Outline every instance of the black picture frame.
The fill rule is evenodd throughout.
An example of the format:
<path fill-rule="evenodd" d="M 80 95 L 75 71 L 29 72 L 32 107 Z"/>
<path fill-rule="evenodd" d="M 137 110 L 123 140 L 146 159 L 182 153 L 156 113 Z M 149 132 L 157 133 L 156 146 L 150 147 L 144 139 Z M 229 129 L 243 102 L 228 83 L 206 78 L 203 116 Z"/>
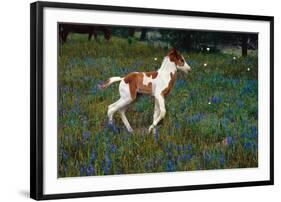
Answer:
<path fill-rule="evenodd" d="M 131 194 L 146 193 L 163 192 L 180 191 L 206 189 L 252 186 L 267 185 L 274 185 L 274 17 L 270 16 L 246 15 L 222 13 L 188 11 L 178 10 L 156 9 L 113 6 L 93 5 L 69 3 L 45 2 L 35 2 L 30 5 L 30 49 L 31 47 L 30 58 L 31 67 L 30 74 L 30 118 L 31 122 L 30 127 L 30 197 L 37 200 L 85 197 Z M 200 185 L 165 187 L 160 187 L 137 189 L 121 190 L 103 191 L 83 192 L 45 195 L 43 192 L 43 130 L 43 106 L 44 102 L 43 91 L 43 21 L 43 9 L 47 7 L 53 8 L 89 10 L 112 11 L 117 11 L 135 13 L 160 14 L 169 15 L 204 17 L 245 20 L 266 21 L 270 23 L 270 98 L 270 171 L 270 180 L 262 181 L 256 181 L 232 183 L 208 184 Z"/>

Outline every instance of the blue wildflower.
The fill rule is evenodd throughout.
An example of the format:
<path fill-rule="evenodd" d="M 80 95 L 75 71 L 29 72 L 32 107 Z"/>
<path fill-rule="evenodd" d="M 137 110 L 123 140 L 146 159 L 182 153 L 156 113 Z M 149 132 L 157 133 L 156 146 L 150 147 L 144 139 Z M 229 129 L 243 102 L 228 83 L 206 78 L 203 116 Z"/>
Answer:
<path fill-rule="evenodd" d="M 257 138 L 258 137 L 258 133 L 257 128 L 258 127 L 254 126 L 252 128 L 252 136 L 253 138 Z"/>
<path fill-rule="evenodd" d="M 155 128 L 155 131 L 154 136 L 155 142 L 158 142 L 159 138 L 159 133 L 157 128 Z"/>
<path fill-rule="evenodd" d="M 215 104 L 219 103 L 223 100 L 221 99 L 223 98 L 214 96 L 210 99 L 209 98 L 209 102 L 211 102 Z"/>
<path fill-rule="evenodd" d="M 191 160 L 191 159 L 193 155 L 190 153 L 187 154 L 187 159 L 190 160 Z"/>
<path fill-rule="evenodd" d="M 186 120 L 188 123 L 193 123 L 200 122 L 204 117 L 205 116 L 201 113 L 198 113 L 190 117 L 187 117 Z"/>
<path fill-rule="evenodd" d="M 191 151 L 192 150 L 192 146 L 189 142 L 188 147 L 188 151 Z"/>
<path fill-rule="evenodd" d="M 169 172 L 174 171 L 175 167 L 174 169 L 174 162 L 171 160 L 170 159 L 167 163 L 166 171 Z"/>
<path fill-rule="evenodd" d="M 67 161 L 68 157 L 68 155 L 66 151 L 62 149 L 61 150 L 62 159 L 65 161 Z"/>
<path fill-rule="evenodd" d="M 104 174 L 107 175 L 108 175 L 110 170 L 111 162 L 110 158 L 109 158 L 107 153 L 105 153 L 105 157 L 103 161 L 102 162 L 102 167 L 104 171 Z"/>
<path fill-rule="evenodd" d="M 177 81 L 176 79 L 175 88 L 178 89 L 183 86 L 187 86 L 185 85 L 185 81 L 182 79 L 178 79 Z"/>
<path fill-rule="evenodd" d="M 90 157 L 90 162 L 92 165 L 93 161 L 95 161 L 96 157 L 95 152 L 92 152 L 91 156 Z"/>
<path fill-rule="evenodd" d="M 180 153 L 182 149 L 182 146 L 180 145 L 178 145 L 177 148 L 178 153 Z"/>
<path fill-rule="evenodd" d="M 240 137 L 243 138 L 247 138 L 248 136 L 248 134 L 244 132 L 242 133 L 241 133 Z"/>
<path fill-rule="evenodd" d="M 250 142 L 246 142 L 245 144 L 244 142 L 244 149 L 249 150 L 251 149 L 252 145 Z"/>
<path fill-rule="evenodd" d="M 204 152 L 203 154 L 204 160 L 206 164 L 209 164 L 213 159 L 212 154 L 211 156 L 208 152 Z"/>
<path fill-rule="evenodd" d="M 225 162 L 225 158 L 224 154 L 221 154 L 219 161 L 220 161 L 221 166 L 223 166 Z"/>
<path fill-rule="evenodd" d="M 168 154 L 168 158 L 172 158 L 173 155 L 171 151 L 169 151 Z"/>
<path fill-rule="evenodd" d="M 173 145 L 173 143 L 169 141 L 168 144 L 168 149 L 172 149 Z"/>
<path fill-rule="evenodd" d="M 177 121 L 177 123 L 175 123 L 175 127 L 176 129 L 180 129 L 180 125 Z"/>
<path fill-rule="evenodd" d="M 87 140 L 90 136 L 90 131 L 83 131 L 82 134 L 83 140 Z"/>
<path fill-rule="evenodd" d="M 86 171 L 86 175 L 89 176 L 95 174 L 95 170 L 92 164 L 90 164 Z"/>
<path fill-rule="evenodd" d="M 95 137 L 95 146 L 97 147 L 99 144 L 99 138 L 97 134 Z"/>
<path fill-rule="evenodd" d="M 111 144 L 110 148 L 113 153 L 115 153 L 117 150 L 117 148 L 115 144 Z"/>
<path fill-rule="evenodd" d="M 187 160 L 187 155 L 185 154 L 182 155 L 182 160 L 185 161 Z"/>
<path fill-rule="evenodd" d="M 186 61 L 188 65 L 192 66 L 194 63 L 192 60 L 187 60 L 189 61 Z"/>
<path fill-rule="evenodd" d="M 233 144 L 232 143 L 233 140 L 231 136 L 227 136 L 226 139 L 226 141 L 227 145 Z"/>
<path fill-rule="evenodd" d="M 80 176 L 83 176 L 85 172 L 86 169 L 85 166 L 81 166 L 80 171 Z"/>

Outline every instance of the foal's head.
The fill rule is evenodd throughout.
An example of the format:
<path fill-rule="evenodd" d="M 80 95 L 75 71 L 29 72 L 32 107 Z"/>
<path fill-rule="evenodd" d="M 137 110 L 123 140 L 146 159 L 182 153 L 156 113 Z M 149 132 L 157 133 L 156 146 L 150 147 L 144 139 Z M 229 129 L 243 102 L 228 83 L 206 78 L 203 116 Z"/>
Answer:
<path fill-rule="evenodd" d="M 191 67 L 187 64 L 184 58 L 181 54 L 180 55 L 174 47 L 168 54 L 168 56 L 170 60 L 170 61 L 175 63 L 176 68 L 186 73 L 189 73 L 187 72 L 191 71 Z"/>

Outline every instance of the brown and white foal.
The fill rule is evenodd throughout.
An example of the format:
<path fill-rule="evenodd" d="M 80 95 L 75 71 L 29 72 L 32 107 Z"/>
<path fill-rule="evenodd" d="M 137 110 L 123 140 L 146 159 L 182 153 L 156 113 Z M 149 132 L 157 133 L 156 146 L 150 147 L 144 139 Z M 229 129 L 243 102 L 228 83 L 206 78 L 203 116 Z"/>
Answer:
<path fill-rule="evenodd" d="M 130 73 L 124 77 L 112 77 L 106 81 L 106 82 L 99 86 L 102 89 L 107 87 L 114 82 L 121 81 L 119 85 L 119 89 L 120 99 L 114 103 L 108 106 L 108 114 L 109 124 L 113 124 L 113 114 L 117 111 L 119 111 L 122 120 L 124 124 L 129 132 L 134 132 L 130 125 L 125 115 L 125 112 L 129 104 L 136 99 L 137 93 L 147 94 L 155 97 L 155 105 L 154 109 L 153 122 L 149 129 L 149 133 L 155 128 L 159 121 L 163 119 L 166 113 L 165 104 L 165 97 L 170 91 L 175 81 L 177 69 L 181 70 L 186 73 L 191 72 L 191 67 L 187 64 L 183 56 L 176 51 L 176 49 L 172 49 L 164 59 L 161 66 L 159 70 L 151 72 L 134 72 Z"/>

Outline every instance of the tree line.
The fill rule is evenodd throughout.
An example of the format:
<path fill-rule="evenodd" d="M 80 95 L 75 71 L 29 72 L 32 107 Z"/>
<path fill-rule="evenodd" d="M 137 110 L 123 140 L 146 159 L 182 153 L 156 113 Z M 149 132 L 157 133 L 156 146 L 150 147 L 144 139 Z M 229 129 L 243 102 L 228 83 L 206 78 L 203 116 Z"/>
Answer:
<path fill-rule="evenodd" d="M 137 39 L 143 41 L 148 40 L 148 32 L 157 32 L 161 34 L 159 40 L 168 43 L 172 46 L 182 51 L 192 52 L 197 51 L 208 51 L 213 52 L 220 51 L 221 48 L 226 46 L 237 47 L 241 48 L 241 55 L 246 57 L 249 49 L 253 49 L 254 50 L 258 48 L 258 35 L 254 33 L 225 32 L 206 31 L 188 30 L 178 30 L 162 29 L 148 28 L 126 27 L 112 27 L 113 35 L 117 35 L 126 38 L 135 37 L 136 32 L 140 33 Z"/>

